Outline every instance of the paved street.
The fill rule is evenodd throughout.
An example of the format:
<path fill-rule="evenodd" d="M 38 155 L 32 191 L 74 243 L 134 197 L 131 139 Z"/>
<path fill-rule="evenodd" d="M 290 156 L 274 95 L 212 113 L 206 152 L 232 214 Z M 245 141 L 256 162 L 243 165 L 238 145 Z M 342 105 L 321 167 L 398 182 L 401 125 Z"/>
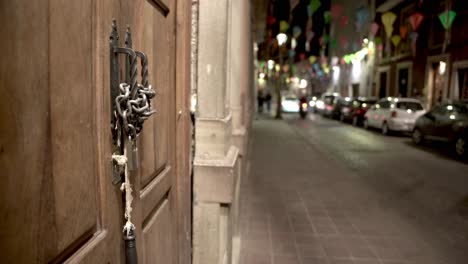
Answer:
<path fill-rule="evenodd" d="M 384 137 L 377 131 L 369 131 L 311 114 L 306 120 L 300 120 L 297 115 L 285 115 L 283 122 L 263 116 L 254 122 L 252 133 L 253 137 L 249 162 L 250 174 L 243 179 L 241 191 L 241 225 L 242 239 L 241 264 L 306 264 L 323 263 L 388 264 L 392 263 L 445 264 L 468 263 L 468 165 L 455 160 L 443 146 L 419 147 L 413 145 L 409 137 L 399 136 Z"/>

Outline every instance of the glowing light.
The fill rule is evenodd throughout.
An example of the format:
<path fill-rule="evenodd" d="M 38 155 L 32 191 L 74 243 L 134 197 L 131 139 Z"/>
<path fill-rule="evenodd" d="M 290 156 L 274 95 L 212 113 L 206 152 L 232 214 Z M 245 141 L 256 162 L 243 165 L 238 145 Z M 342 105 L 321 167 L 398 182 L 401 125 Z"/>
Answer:
<path fill-rule="evenodd" d="M 391 97 L 387 97 L 387 100 L 391 100 L 393 98 Z"/>
<path fill-rule="evenodd" d="M 272 60 L 268 60 L 267 65 L 268 63 L 268 69 L 271 70 L 275 67 L 275 62 Z"/>
<path fill-rule="evenodd" d="M 448 117 L 452 120 L 454 120 L 456 118 L 455 115 L 453 115 L 453 114 Z"/>
<path fill-rule="evenodd" d="M 447 108 L 447 110 L 452 111 L 453 110 L 453 106 L 452 105 L 448 105 Z"/>
<path fill-rule="evenodd" d="M 338 66 L 333 66 L 333 79 L 336 83 L 339 79 L 340 71 L 340 67 Z"/>
<path fill-rule="evenodd" d="M 300 81 L 299 88 L 306 88 L 307 86 L 307 81 L 305 79 L 301 79 Z"/>
<path fill-rule="evenodd" d="M 315 101 L 317 100 L 317 97 L 315 96 L 311 99 Z"/>
<path fill-rule="evenodd" d="M 397 102 L 400 100 L 397 98 L 395 98 L 394 101 Z"/>
<path fill-rule="evenodd" d="M 292 38 L 291 43 L 291 48 L 294 49 L 295 49 L 296 45 L 297 47 L 297 42 L 295 38 Z"/>
<path fill-rule="evenodd" d="M 439 64 L 439 74 L 442 75 L 445 73 L 446 69 L 446 63 L 442 61 L 440 61 Z"/>
<path fill-rule="evenodd" d="M 350 97 L 346 97 L 345 100 L 346 101 L 348 102 L 352 100 L 351 99 Z"/>
<path fill-rule="evenodd" d="M 324 109 L 325 107 L 325 105 L 323 101 L 319 100 L 316 102 L 316 107 L 319 109 Z"/>
<path fill-rule="evenodd" d="M 362 107 L 367 107 L 367 105 L 368 104 L 364 103 L 363 102 Z"/>
<path fill-rule="evenodd" d="M 366 38 L 363 39 L 364 44 L 368 44 L 369 42 L 370 41 Z"/>
<path fill-rule="evenodd" d="M 265 74 L 264 73 L 260 73 L 259 76 L 260 79 L 264 79 L 265 78 Z"/>
<path fill-rule="evenodd" d="M 316 104 L 316 102 L 314 101 L 310 101 L 309 104 L 310 107 L 314 107 Z"/>
<path fill-rule="evenodd" d="M 407 109 L 407 113 L 412 113 L 412 110 L 411 109 Z"/>
<path fill-rule="evenodd" d="M 356 81 L 360 76 L 361 72 L 361 62 L 357 60 L 353 60 L 353 63 L 352 74 Z"/>
<path fill-rule="evenodd" d="M 287 36 L 287 35 L 283 33 L 279 33 L 276 37 L 278 42 L 278 46 L 279 44 L 280 46 L 287 42 L 288 37 Z"/>
<path fill-rule="evenodd" d="M 280 70 L 280 65 L 278 64 L 275 65 L 275 69 L 278 73 Z"/>

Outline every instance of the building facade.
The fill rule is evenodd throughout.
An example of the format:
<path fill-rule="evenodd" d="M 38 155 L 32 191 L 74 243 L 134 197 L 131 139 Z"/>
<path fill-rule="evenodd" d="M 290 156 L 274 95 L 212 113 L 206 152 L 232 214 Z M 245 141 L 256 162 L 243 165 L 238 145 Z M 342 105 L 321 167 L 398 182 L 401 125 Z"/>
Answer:
<path fill-rule="evenodd" d="M 376 11 L 377 19 L 381 29 L 377 35 L 381 40 L 381 47 L 378 51 L 375 77 L 376 83 L 373 94 L 380 97 L 387 96 L 395 96 L 416 97 L 422 100 L 428 108 L 447 99 L 467 99 L 467 84 L 466 79 L 468 52 L 466 32 L 468 24 L 468 14 L 462 1 L 443 1 L 377 1 Z M 387 36 L 381 18 L 387 12 L 395 13 L 396 17 L 393 27 L 394 35 L 402 39 L 396 45 Z M 440 16 L 445 12 L 454 12 L 456 15 L 451 26 L 444 27 L 444 20 Z"/>
<path fill-rule="evenodd" d="M 192 35 L 192 42 L 197 48 L 192 60 L 195 70 L 191 73 L 196 76 L 196 86 L 197 102 L 195 116 L 195 151 L 193 183 L 193 264 L 237 263 L 241 241 L 239 230 L 239 194 L 242 178 L 246 171 L 247 140 L 251 121 L 253 90 L 253 44 L 251 34 L 251 9 L 250 2 L 246 0 L 232 1 L 225 0 L 217 1 L 200 0 L 193 2 L 193 17 L 192 24 L 197 33 Z"/>

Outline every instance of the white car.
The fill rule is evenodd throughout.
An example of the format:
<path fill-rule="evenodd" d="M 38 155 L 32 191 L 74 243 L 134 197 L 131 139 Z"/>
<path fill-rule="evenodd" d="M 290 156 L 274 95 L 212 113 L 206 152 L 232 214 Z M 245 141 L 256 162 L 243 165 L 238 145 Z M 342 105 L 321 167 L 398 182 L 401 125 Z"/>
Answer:
<path fill-rule="evenodd" d="M 416 119 L 426 113 L 422 104 L 419 100 L 408 98 L 395 98 L 389 97 L 380 100 L 367 111 L 364 118 L 364 126 L 366 129 L 370 127 L 381 129 L 383 135 L 387 135 L 393 131 L 398 132 L 411 132 L 414 128 Z"/>
<path fill-rule="evenodd" d="M 299 112 L 299 101 L 297 97 L 287 96 L 282 98 L 282 102 L 281 103 L 283 112 L 288 112 L 295 113 Z"/>

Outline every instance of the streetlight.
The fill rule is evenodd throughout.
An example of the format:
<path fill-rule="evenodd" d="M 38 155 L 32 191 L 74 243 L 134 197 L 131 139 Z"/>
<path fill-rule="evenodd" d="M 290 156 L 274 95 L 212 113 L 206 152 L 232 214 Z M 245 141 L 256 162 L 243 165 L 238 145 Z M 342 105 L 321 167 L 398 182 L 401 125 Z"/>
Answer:
<path fill-rule="evenodd" d="M 279 63 L 282 70 L 283 62 L 283 58 L 281 52 L 281 47 L 286 43 L 288 39 L 287 35 L 283 33 L 279 33 L 276 37 L 278 42 L 279 48 L 278 47 L 279 53 Z M 282 118 L 281 95 L 281 84 L 277 84 L 276 86 L 277 104 L 277 109 L 275 118 L 280 119 Z M 280 72 L 280 77 L 279 81 L 281 82 L 281 69 Z"/>

